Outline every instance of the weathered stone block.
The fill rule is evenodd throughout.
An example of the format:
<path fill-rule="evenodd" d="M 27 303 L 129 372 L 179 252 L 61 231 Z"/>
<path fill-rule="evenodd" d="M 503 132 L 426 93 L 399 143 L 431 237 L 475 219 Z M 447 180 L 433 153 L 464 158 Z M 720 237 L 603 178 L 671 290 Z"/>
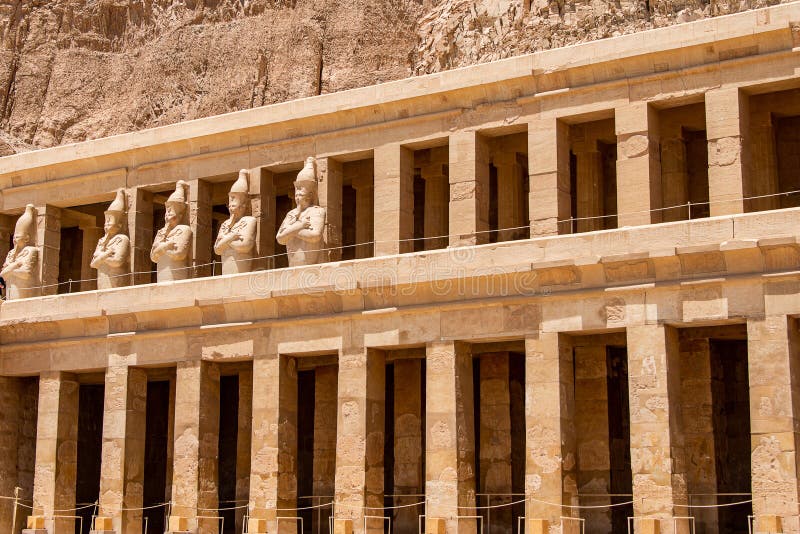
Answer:
<path fill-rule="evenodd" d="M 267 523 L 266 519 L 254 518 L 248 518 L 248 532 L 251 534 L 265 534 L 267 531 Z"/>
<path fill-rule="evenodd" d="M 97 516 L 94 521 L 94 531 L 114 531 L 112 517 Z"/>
<path fill-rule="evenodd" d="M 757 517 L 756 533 L 768 533 L 770 534 L 783 532 L 782 523 L 782 519 L 780 516 L 772 515 L 762 515 Z"/>
<path fill-rule="evenodd" d="M 549 521 L 544 519 L 529 519 L 527 523 L 526 534 L 549 534 Z"/>
<path fill-rule="evenodd" d="M 170 516 L 168 522 L 168 530 L 170 533 L 181 532 L 188 532 L 188 518 L 181 516 Z"/>
<path fill-rule="evenodd" d="M 445 534 L 446 530 L 446 522 L 444 518 L 426 518 L 425 527 L 425 534 Z"/>
<path fill-rule="evenodd" d="M 334 519 L 334 534 L 353 534 L 353 524 L 352 520 L 348 519 Z"/>
<path fill-rule="evenodd" d="M 638 522 L 638 529 L 635 530 L 641 534 L 660 534 L 660 520 L 655 518 L 651 519 L 647 518 L 648 519 L 640 519 Z"/>
<path fill-rule="evenodd" d="M 32 515 L 27 518 L 27 529 L 34 530 L 38 530 L 45 529 L 45 520 L 44 516 L 40 516 Z"/>

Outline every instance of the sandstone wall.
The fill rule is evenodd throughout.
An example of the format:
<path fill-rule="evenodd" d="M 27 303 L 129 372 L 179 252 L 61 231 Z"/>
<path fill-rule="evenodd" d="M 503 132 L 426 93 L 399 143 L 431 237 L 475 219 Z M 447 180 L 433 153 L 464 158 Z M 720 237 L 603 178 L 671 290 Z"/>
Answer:
<path fill-rule="evenodd" d="M 773 4 L 778 0 L 607 0 L 137 0 L 0 0 L 0 155 L 90 139 L 422 74 L 574 43 Z"/>

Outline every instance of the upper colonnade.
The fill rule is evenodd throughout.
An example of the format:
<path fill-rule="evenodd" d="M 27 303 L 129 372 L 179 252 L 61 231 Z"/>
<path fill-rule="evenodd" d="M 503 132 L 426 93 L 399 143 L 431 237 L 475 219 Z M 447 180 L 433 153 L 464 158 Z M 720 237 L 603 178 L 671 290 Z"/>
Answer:
<path fill-rule="evenodd" d="M 800 205 L 800 182 L 790 170 L 794 150 L 775 140 L 793 127 L 800 110 L 796 69 L 798 5 L 786 5 L 666 28 L 517 57 L 501 61 L 7 157 L 0 159 L 0 253 L 7 253 L 16 216 L 30 203 L 37 217 L 28 246 L 36 247 L 38 266 L 20 296 L 78 291 L 99 288 L 174 279 L 152 275 L 171 254 L 153 253 L 170 195 L 184 194 L 185 253 L 171 269 L 182 278 L 234 272 L 291 265 L 278 233 L 293 200 L 292 182 L 308 156 L 316 156 L 317 203 L 327 214 L 316 250 L 323 250 L 311 263 L 614 228 Z M 108 279 L 93 256 L 103 237 L 103 214 L 120 190 L 125 205 L 116 223 L 131 248 L 124 268 L 114 261 L 113 275 Z M 224 267 L 226 243 L 216 244 L 227 214 L 227 193 L 237 186 L 253 249 Z"/>

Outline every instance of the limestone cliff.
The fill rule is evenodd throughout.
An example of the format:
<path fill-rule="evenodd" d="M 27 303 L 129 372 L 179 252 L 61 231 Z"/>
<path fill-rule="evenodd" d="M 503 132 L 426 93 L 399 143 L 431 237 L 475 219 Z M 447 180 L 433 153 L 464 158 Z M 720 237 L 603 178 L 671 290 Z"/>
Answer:
<path fill-rule="evenodd" d="M 573 43 L 777 3 L 773 0 L 591 0 L 235 0 L 0 0 L 0 155 L 100 137 L 312 95 L 342 90 Z"/>

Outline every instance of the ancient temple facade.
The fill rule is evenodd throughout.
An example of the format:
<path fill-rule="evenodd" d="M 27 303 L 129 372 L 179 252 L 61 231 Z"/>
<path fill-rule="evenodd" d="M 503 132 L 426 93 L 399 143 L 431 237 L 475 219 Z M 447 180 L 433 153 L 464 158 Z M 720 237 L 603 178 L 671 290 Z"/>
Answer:
<path fill-rule="evenodd" d="M 39 534 L 111 533 L 378 533 L 567 533 L 800 532 L 800 4 L 793 3 L 439 73 L 0 159 L 0 253 L 11 261 L 16 219 L 26 212 L 38 285 L 0 304 L 0 532 Z M 310 155 L 315 166 L 304 174 L 324 226 L 315 265 L 291 264 L 276 235 L 298 198 L 293 184 Z M 165 212 L 189 239 L 182 275 L 159 281 Z M 112 238 L 124 249 L 104 276 L 125 276 L 97 290 L 99 257 Z M 221 257 L 234 225 L 255 228 L 251 243 Z M 238 215 L 228 221 L 228 203 L 235 200 Z"/>

